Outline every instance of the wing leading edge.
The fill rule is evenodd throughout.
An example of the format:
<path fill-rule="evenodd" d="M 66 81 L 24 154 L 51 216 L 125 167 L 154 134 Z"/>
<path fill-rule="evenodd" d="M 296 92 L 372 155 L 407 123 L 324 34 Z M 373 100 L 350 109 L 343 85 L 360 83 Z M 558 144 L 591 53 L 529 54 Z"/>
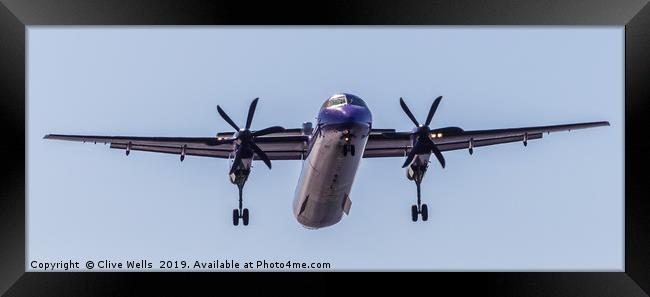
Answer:
<path fill-rule="evenodd" d="M 502 129 L 464 131 L 463 129 L 456 127 L 450 127 L 432 130 L 432 139 L 440 151 L 447 151 L 472 148 L 512 142 L 522 142 L 542 138 L 543 133 L 566 131 L 604 126 L 610 126 L 609 122 L 605 121 L 593 122 L 569 124 Z M 409 153 L 412 146 L 410 138 L 410 132 L 397 132 L 393 133 L 378 133 L 370 135 L 368 141 L 363 157 L 365 158 L 382 157 L 402 157 Z"/>

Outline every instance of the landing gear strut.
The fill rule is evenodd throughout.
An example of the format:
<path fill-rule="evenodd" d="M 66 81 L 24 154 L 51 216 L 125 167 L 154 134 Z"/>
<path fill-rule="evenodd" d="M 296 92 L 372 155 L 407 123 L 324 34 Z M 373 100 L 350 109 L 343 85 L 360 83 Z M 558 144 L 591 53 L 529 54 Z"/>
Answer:
<path fill-rule="evenodd" d="M 237 209 L 233 209 L 233 225 L 236 226 L 239 224 L 240 217 L 242 219 L 244 227 L 245 226 L 247 226 L 249 222 L 249 211 L 247 208 L 243 208 L 243 197 L 242 199 L 243 184 L 239 185 L 238 184 L 239 196 L 239 208 Z"/>
<path fill-rule="evenodd" d="M 241 219 L 244 226 L 247 226 L 249 223 L 249 211 L 247 208 L 243 208 L 243 188 L 247 179 L 248 175 L 248 171 L 243 171 L 235 170 L 233 174 L 235 177 L 233 181 L 238 187 L 238 194 L 239 200 L 238 209 L 233 209 L 233 214 L 232 218 L 234 227 L 238 225 L 240 220 Z"/>
<path fill-rule="evenodd" d="M 426 204 L 421 204 L 421 182 L 424 175 L 425 170 L 414 170 L 415 174 L 414 173 L 413 179 L 416 184 L 417 192 L 417 205 L 412 205 L 411 210 L 411 217 L 413 222 L 416 222 L 418 219 L 418 215 L 422 215 L 421 216 L 422 221 L 428 221 L 428 208 Z"/>

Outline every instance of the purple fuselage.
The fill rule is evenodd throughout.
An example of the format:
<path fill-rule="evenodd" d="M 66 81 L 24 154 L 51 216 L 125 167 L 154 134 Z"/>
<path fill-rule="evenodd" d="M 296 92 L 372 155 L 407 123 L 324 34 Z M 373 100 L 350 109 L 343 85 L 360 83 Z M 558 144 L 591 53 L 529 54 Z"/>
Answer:
<path fill-rule="evenodd" d="M 354 95 L 346 94 L 337 94 L 327 100 L 319 112 L 316 129 L 310 139 L 309 148 L 306 159 L 304 160 L 302 170 L 294 198 L 294 214 L 299 222 L 307 228 L 315 229 L 330 226 L 340 221 L 343 213 L 348 213 L 351 206 L 349 195 L 357 169 L 370 133 L 372 122 L 371 112 L 362 100 Z"/>

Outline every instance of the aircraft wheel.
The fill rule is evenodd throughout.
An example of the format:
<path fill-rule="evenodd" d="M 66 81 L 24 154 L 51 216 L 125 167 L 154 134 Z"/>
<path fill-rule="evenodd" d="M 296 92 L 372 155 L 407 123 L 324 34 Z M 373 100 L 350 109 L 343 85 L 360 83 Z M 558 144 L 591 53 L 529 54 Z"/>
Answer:
<path fill-rule="evenodd" d="M 343 156 L 347 156 L 348 147 L 347 145 L 343 145 Z"/>
<path fill-rule="evenodd" d="M 353 145 L 348 146 L 350 147 L 350 151 L 352 156 L 356 155 L 355 154 L 355 146 Z"/>
<path fill-rule="evenodd" d="M 246 226 L 248 225 L 249 221 L 249 211 L 246 207 L 245 209 L 244 207 L 242 217 L 243 221 L 243 225 Z"/>
<path fill-rule="evenodd" d="M 422 221 L 427 221 L 428 219 L 428 208 L 426 204 L 422 204 L 421 208 Z"/>
<path fill-rule="evenodd" d="M 239 221 L 239 213 L 238 209 L 233 209 L 233 225 L 236 226 L 238 225 Z"/>
<path fill-rule="evenodd" d="M 412 205 L 411 209 L 412 219 L 413 222 L 416 222 L 418 218 L 418 210 L 416 205 Z"/>

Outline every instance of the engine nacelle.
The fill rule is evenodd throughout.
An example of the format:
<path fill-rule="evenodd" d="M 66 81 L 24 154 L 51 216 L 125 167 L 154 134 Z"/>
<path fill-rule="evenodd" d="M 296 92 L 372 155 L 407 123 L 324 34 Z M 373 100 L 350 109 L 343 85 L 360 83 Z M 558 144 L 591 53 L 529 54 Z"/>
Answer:
<path fill-rule="evenodd" d="M 229 175 L 229 176 L 231 183 L 236 184 L 242 184 L 246 181 L 248 176 L 251 172 L 248 170 L 242 170 L 238 169 Z"/>
<path fill-rule="evenodd" d="M 408 180 L 414 180 L 415 173 L 411 167 L 410 165 L 408 168 L 407 166 L 406 172 L 406 176 Z"/>
<path fill-rule="evenodd" d="M 406 178 L 408 178 L 408 180 L 412 180 L 415 179 L 415 172 L 411 166 L 410 166 L 406 168 Z"/>
<path fill-rule="evenodd" d="M 407 167 L 406 172 L 406 177 L 410 180 L 414 180 L 418 175 L 422 178 L 427 170 L 430 157 L 430 154 L 424 154 L 422 155 L 417 155 L 412 163 Z"/>
<path fill-rule="evenodd" d="M 238 164 L 231 164 L 231 173 L 229 175 L 231 183 L 236 184 L 243 184 L 247 179 L 251 171 L 252 158 L 248 158 L 240 160 L 242 161 Z"/>

